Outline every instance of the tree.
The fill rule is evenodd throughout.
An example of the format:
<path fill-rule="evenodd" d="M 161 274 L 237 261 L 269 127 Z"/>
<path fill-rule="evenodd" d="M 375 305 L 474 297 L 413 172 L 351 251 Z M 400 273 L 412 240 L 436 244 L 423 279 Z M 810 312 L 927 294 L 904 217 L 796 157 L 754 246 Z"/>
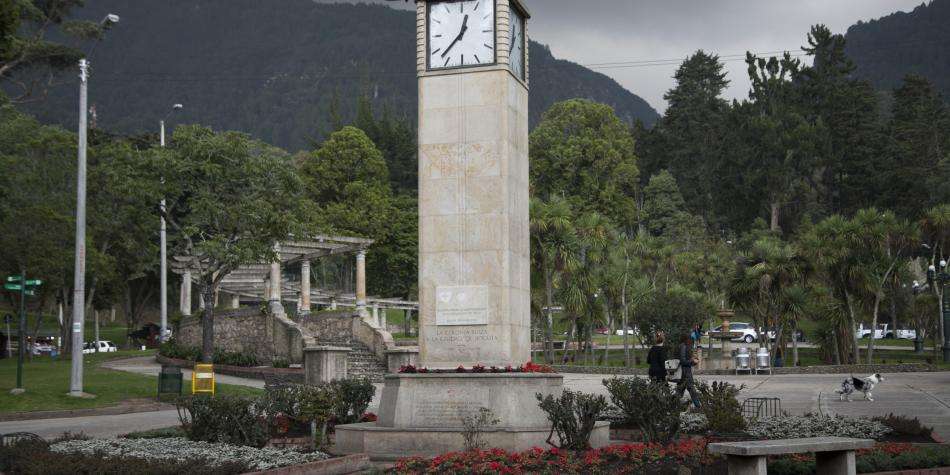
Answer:
<path fill-rule="evenodd" d="M 569 203 L 564 198 L 554 197 L 549 203 L 536 198 L 532 199 L 530 206 L 531 245 L 533 274 L 539 275 L 542 282 L 544 299 L 545 357 L 549 364 L 554 363 L 553 336 L 553 321 L 555 288 L 560 285 L 562 275 L 567 269 L 576 268 L 578 241 L 573 222 L 573 211 Z"/>
<path fill-rule="evenodd" d="M 629 130 L 609 106 L 579 99 L 574 99 L 556 104 L 549 109 L 530 137 L 531 185 L 534 196 L 547 200 L 559 195 L 564 196 L 578 213 L 596 212 L 606 217 L 623 230 L 632 232 L 637 222 L 636 192 L 639 175 L 633 140 Z"/>
<path fill-rule="evenodd" d="M 821 24 L 812 26 L 807 38 L 807 45 L 801 49 L 813 60 L 811 65 L 802 67 L 793 73 L 795 88 L 798 92 L 803 110 L 810 122 L 823 124 L 819 134 L 815 139 L 820 149 L 814 181 L 817 192 L 816 215 L 848 214 L 879 201 L 881 192 L 887 185 L 881 178 L 880 168 L 884 167 L 877 94 L 869 82 L 853 76 L 855 66 L 845 52 L 846 42 L 844 36 L 832 33 L 826 26 Z"/>
<path fill-rule="evenodd" d="M 313 219 L 301 198 L 302 185 L 287 154 L 235 132 L 216 133 L 202 126 L 180 126 L 175 130 L 170 147 L 153 151 L 149 175 L 140 178 L 139 186 L 146 190 L 155 190 L 148 198 L 149 202 L 158 203 L 160 196 L 166 197 L 167 205 L 163 214 L 169 226 L 173 253 L 186 258 L 185 264 L 196 272 L 205 303 L 202 319 L 202 361 L 211 362 L 214 349 L 214 294 L 219 284 L 231 271 L 244 264 L 270 262 L 275 256 L 275 244 L 291 235 L 305 236 Z"/>
<path fill-rule="evenodd" d="M 700 239 L 706 229 L 701 219 L 692 215 L 686 211 L 685 203 L 675 179 L 668 171 L 663 170 L 649 179 L 649 184 L 643 189 L 643 206 L 641 219 L 651 233 L 657 236 L 663 236 L 669 241 L 678 243 L 685 249 L 689 249 L 692 242 Z"/>
<path fill-rule="evenodd" d="M 893 115 L 887 127 L 890 143 L 888 149 L 891 156 L 884 174 L 887 184 L 881 199 L 902 216 L 917 218 L 928 207 L 947 202 L 950 198 L 950 151 L 950 110 L 928 80 L 920 76 L 908 75 L 901 87 L 894 91 Z"/>
<path fill-rule="evenodd" d="M 683 188 L 683 195 L 690 211 L 706 213 L 710 211 L 708 204 L 716 188 L 715 171 L 723 151 L 722 147 L 725 130 L 725 117 L 728 112 L 728 103 L 722 98 L 722 94 L 729 84 L 719 57 L 699 50 L 683 62 L 673 76 L 677 84 L 663 96 L 669 106 L 647 141 L 645 161 L 642 172 L 653 174 L 666 168 Z"/>
<path fill-rule="evenodd" d="M 804 184 L 816 160 L 818 153 L 814 146 L 821 127 L 811 123 L 803 116 L 798 107 L 799 100 L 790 80 L 798 71 L 801 64 L 787 53 L 781 58 L 758 58 L 747 52 L 746 60 L 752 85 L 749 102 L 744 103 L 740 109 L 746 111 L 742 133 L 747 149 L 745 156 L 749 161 L 750 175 L 766 200 L 770 218 L 770 230 L 780 231 L 782 209 L 787 205 L 796 191 Z"/>
<path fill-rule="evenodd" d="M 899 220 L 892 212 L 882 212 L 873 208 L 858 211 L 853 219 L 853 233 L 851 237 L 851 250 L 856 256 L 857 269 L 863 281 L 864 294 L 871 307 L 871 328 L 872 334 L 868 341 L 867 362 L 872 365 L 875 338 L 873 334 L 877 328 L 880 306 L 885 297 L 885 292 L 893 275 L 899 271 L 901 265 L 905 264 L 912 249 L 918 244 L 918 232 L 913 226 Z"/>
<path fill-rule="evenodd" d="M 80 39 L 93 39 L 102 36 L 104 27 L 94 22 L 68 20 L 73 10 L 83 5 L 83 0 L 1 0 L 0 5 L 0 85 L 13 85 L 20 93 L 14 97 L 13 102 L 24 101 L 34 94 L 37 88 L 44 88 L 49 85 L 47 76 L 75 65 L 83 55 L 81 51 L 60 41 L 51 40 L 47 38 L 54 29 L 69 38 Z M 28 79 L 18 76 L 18 72 L 40 69 L 43 73 L 34 75 Z"/>

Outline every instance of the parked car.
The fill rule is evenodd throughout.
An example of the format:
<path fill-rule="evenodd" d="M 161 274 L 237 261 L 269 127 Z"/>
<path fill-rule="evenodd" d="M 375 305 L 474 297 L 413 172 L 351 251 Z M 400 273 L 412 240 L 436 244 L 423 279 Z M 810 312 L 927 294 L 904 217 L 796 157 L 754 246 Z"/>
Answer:
<path fill-rule="evenodd" d="M 915 329 L 902 328 L 898 328 L 895 332 L 895 336 L 897 339 L 914 340 L 917 338 L 917 333 Z"/>
<path fill-rule="evenodd" d="M 878 326 L 874 332 L 874 339 L 894 338 L 894 334 L 893 330 L 889 328 L 889 324 L 878 324 Z M 858 327 L 860 328 L 855 333 L 856 338 L 869 338 L 871 335 L 871 331 L 870 327 L 865 327 L 863 323 Z"/>
<path fill-rule="evenodd" d="M 114 352 L 118 351 L 116 344 L 110 341 L 96 341 L 84 343 L 83 348 L 83 354 L 90 354 L 98 352 Z"/>
<path fill-rule="evenodd" d="M 748 323 L 738 322 L 731 322 L 729 328 L 729 332 L 741 332 L 742 334 L 740 337 L 734 338 L 730 341 L 737 342 L 752 343 L 758 339 L 758 333 L 752 325 Z M 722 332 L 722 327 L 721 325 L 712 330 L 714 332 Z"/>
<path fill-rule="evenodd" d="M 799 328 L 796 332 L 795 337 L 798 342 L 805 342 L 804 332 Z M 774 342 L 776 339 L 776 333 L 774 329 L 769 329 L 766 333 L 768 339 Z"/>
<path fill-rule="evenodd" d="M 610 329 L 606 327 L 601 327 L 599 328 L 595 328 L 594 333 L 597 334 L 602 335 L 606 335 L 610 333 Z"/>
<path fill-rule="evenodd" d="M 615 333 L 618 336 L 623 336 L 626 331 L 627 336 L 628 335 L 637 335 L 638 331 L 634 328 L 629 328 L 629 327 L 625 329 L 627 330 L 621 329 L 617 329 Z"/>
<path fill-rule="evenodd" d="M 44 354 L 49 354 L 53 352 L 54 347 L 48 343 L 38 342 L 33 344 L 29 345 L 29 350 L 33 356 L 38 356 Z"/>

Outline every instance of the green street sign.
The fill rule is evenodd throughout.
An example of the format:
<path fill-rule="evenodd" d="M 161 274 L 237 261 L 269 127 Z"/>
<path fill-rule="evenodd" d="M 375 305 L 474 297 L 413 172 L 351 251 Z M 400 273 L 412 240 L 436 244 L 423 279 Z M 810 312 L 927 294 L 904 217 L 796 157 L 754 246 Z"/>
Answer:
<path fill-rule="evenodd" d="M 17 284 L 8 283 L 4 285 L 4 289 L 13 291 L 13 290 L 17 291 L 22 290 L 22 286 L 19 284 Z"/>
<path fill-rule="evenodd" d="M 7 282 L 19 282 L 23 280 L 22 276 L 20 275 L 17 275 L 13 276 L 8 276 L 6 279 Z"/>
<path fill-rule="evenodd" d="M 42 280 L 37 279 L 35 280 L 27 280 L 24 285 L 31 286 L 39 286 L 43 284 Z"/>

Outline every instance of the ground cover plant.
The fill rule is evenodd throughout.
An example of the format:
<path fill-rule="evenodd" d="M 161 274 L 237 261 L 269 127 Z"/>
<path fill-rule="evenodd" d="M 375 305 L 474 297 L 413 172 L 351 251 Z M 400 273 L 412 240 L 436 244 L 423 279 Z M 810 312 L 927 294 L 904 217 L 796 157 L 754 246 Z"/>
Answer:
<path fill-rule="evenodd" d="M 212 467 L 236 462 L 252 469 L 263 470 L 312 462 L 329 458 L 327 454 L 320 452 L 301 453 L 293 450 L 269 448 L 257 448 L 230 444 L 193 441 L 183 438 L 121 439 L 95 439 L 66 441 L 50 445 L 50 451 L 62 454 L 75 454 L 104 457 L 130 457 L 154 461 L 171 461 L 175 462 L 200 461 L 196 464 Z"/>
<path fill-rule="evenodd" d="M 818 414 L 809 414 L 802 416 L 792 416 L 786 415 L 759 419 L 750 423 L 746 432 L 755 438 L 772 439 L 802 438 L 831 436 L 862 438 L 879 440 L 891 433 L 892 429 L 880 422 L 871 419 L 861 418 L 849 418 L 841 416 L 830 416 Z"/>
<path fill-rule="evenodd" d="M 400 459 L 391 471 L 398 474 L 416 474 L 431 473 L 450 474 L 547 473 L 570 474 L 647 473 L 675 473 L 678 466 L 700 467 L 712 465 L 718 461 L 705 451 L 706 441 L 702 439 L 689 439 L 670 444 L 652 444 L 640 443 L 620 445 L 584 451 L 574 451 L 552 448 L 547 450 L 536 448 L 520 453 L 512 453 L 497 449 L 447 453 L 431 459 L 416 457 Z"/>
<path fill-rule="evenodd" d="M 701 412 L 706 416 L 707 428 L 717 433 L 729 433 L 742 432 L 746 427 L 746 422 L 741 413 L 741 406 L 737 399 L 738 394 L 745 386 L 736 386 L 729 383 L 713 381 L 712 383 L 702 382 L 696 386 L 700 394 L 701 403 Z"/>
<path fill-rule="evenodd" d="M 915 445 L 900 443 L 884 443 L 876 445 L 873 449 L 858 450 L 856 456 L 856 463 L 857 473 L 871 473 L 944 467 L 950 466 L 950 446 L 944 445 Z M 777 457 L 769 459 L 768 470 L 769 474 L 780 475 L 803 475 L 815 473 L 815 460 L 813 455 L 807 454 L 802 455 Z"/>

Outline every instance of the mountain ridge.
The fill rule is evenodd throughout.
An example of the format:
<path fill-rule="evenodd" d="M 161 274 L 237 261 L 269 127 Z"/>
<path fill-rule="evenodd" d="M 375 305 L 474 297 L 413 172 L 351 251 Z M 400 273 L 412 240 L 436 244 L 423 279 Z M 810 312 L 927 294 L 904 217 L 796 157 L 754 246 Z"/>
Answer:
<path fill-rule="evenodd" d="M 386 110 L 415 124 L 418 91 L 415 73 L 414 12 L 374 4 L 318 3 L 307 0 L 171 0 L 160 2 L 133 0 L 90 0 L 76 15 L 91 20 L 113 11 L 123 19 L 96 48 L 88 102 L 95 106 L 97 126 L 122 133 L 137 133 L 154 130 L 159 119 L 177 102 L 186 105 L 174 122 L 197 122 L 221 129 L 242 130 L 257 138 L 291 150 L 309 149 L 331 131 L 330 111 L 336 107 L 344 122 L 354 118 L 358 97 L 368 95 L 377 111 Z M 530 120 L 533 127 L 546 109 L 556 101 L 579 97 L 608 103 L 628 124 L 640 120 L 649 125 L 660 116 L 648 103 L 605 75 L 553 56 L 548 47 L 532 41 L 530 50 L 531 84 Z M 74 128 L 77 93 L 71 72 L 63 76 L 66 84 L 51 89 L 49 98 L 26 107 L 41 120 Z"/>

